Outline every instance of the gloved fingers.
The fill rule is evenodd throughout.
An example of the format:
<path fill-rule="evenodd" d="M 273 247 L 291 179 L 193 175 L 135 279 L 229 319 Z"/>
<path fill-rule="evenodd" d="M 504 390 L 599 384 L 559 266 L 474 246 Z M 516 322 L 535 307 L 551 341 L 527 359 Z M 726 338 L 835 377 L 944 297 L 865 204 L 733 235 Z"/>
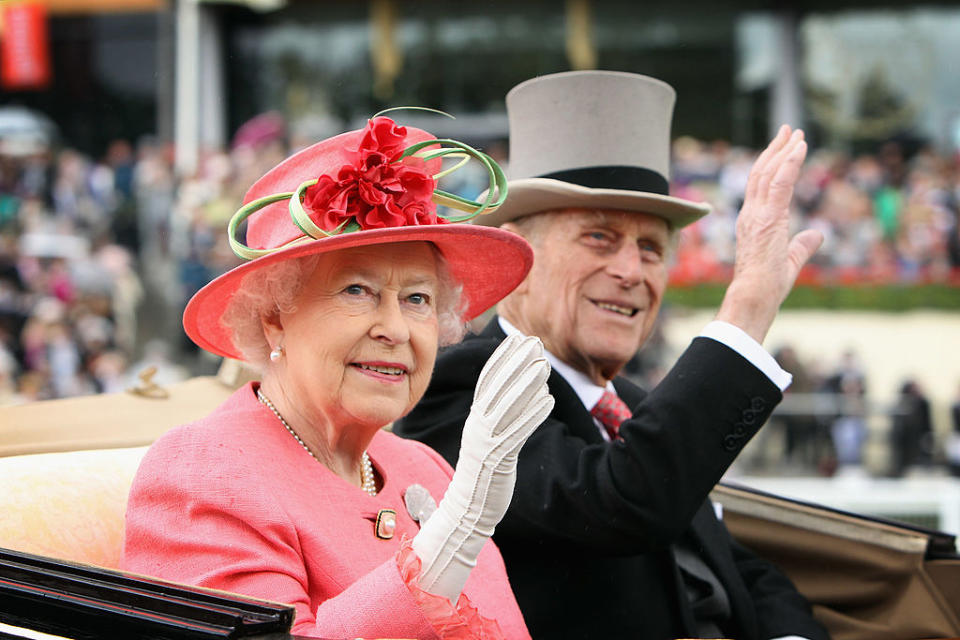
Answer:
<path fill-rule="evenodd" d="M 502 350 L 503 357 L 498 357 L 492 366 L 488 367 L 484 387 L 480 390 L 479 385 L 474 399 L 474 405 L 478 407 L 484 415 L 489 415 L 492 406 L 499 402 L 504 392 L 512 382 L 517 374 L 538 358 L 542 357 L 542 345 L 537 337 L 514 336 L 518 338 Z"/>
<path fill-rule="evenodd" d="M 510 449 L 513 453 L 518 452 L 527 439 L 548 417 L 554 406 L 555 400 L 545 389 L 544 393 L 539 395 L 533 403 L 528 404 L 525 412 L 512 425 L 514 432 L 512 438 L 516 441 Z"/>
<path fill-rule="evenodd" d="M 488 359 L 481 371 L 475 390 L 475 398 L 487 393 L 491 385 L 494 374 L 505 366 L 507 361 L 523 339 L 523 337 L 517 334 L 511 334 L 504 340 L 498 346 Z"/>
<path fill-rule="evenodd" d="M 490 407 L 497 403 L 516 375 L 536 359 L 544 357 L 542 344 L 537 337 L 519 337 L 517 341 L 512 341 L 504 349 L 502 344 L 484 367 L 474 397 L 474 405 L 486 415 L 490 414 Z"/>
<path fill-rule="evenodd" d="M 509 381 L 489 409 L 488 421 L 492 426 L 491 436 L 514 437 L 510 434 L 518 429 L 519 425 L 515 424 L 527 415 L 531 406 L 536 406 L 542 397 L 550 397 L 546 382 L 550 372 L 550 366 L 546 358 L 538 358 L 527 365 Z"/>

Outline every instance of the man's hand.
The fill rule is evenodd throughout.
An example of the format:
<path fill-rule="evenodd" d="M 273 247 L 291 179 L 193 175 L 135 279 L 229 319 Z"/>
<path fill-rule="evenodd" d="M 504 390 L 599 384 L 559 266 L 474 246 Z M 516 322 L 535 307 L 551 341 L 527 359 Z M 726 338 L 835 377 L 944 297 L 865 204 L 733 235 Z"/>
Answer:
<path fill-rule="evenodd" d="M 760 155 L 751 170 L 747 185 L 744 202 L 738 217 L 736 229 L 736 256 L 733 279 L 728 288 L 716 318 L 739 327 L 758 342 L 762 343 L 782 303 L 792 288 L 799 272 L 823 241 L 822 233 L 815 230 L 804 230 L 791 239 L 789 233 L 789 206 L 807 149 L 802 130 L 791 131 L 789 126 L 783 125 L 774 139 Z"/>

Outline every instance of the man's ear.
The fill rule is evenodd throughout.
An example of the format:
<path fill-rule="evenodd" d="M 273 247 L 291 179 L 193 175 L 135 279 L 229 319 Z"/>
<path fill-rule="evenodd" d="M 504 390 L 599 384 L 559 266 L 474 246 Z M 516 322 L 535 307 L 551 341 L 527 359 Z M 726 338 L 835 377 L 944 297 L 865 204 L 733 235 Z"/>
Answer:
<path fill-rule="evenodd" d="M 517 302 L 517 298 L 527 293 L 529 286 L 529 275 L 498 305 L 498 310 L 503 307 L 509 308 L 513 303 Z M 521 232 L 520 227 L 512 222 L 506 222 L 500 225 L 500 228 L 515 234 L 530 242 L 530 240 Z M 535 246 L 533 251 L 537 252 Z M 530 246 L 533 246 L 532 241 Z M 512 300 L 507 299 L 512 298 Z"/>
<path fill-rule="evenodd" d="M 522 236 L 522 233 L 520 233 L 519 229 L 514 223 L 510 222 L 506 222 L 500 225 L 501 230 L 502 229 L 518 235 Z"/>
<path fill-rule="evenodd" d="M 259 317 L 261 325 L 266 340 L 271 350 L 283 344 L 283 337 L 284 331 L 282 321 L 279 313 L 275 311 L 269 315 Z"/>

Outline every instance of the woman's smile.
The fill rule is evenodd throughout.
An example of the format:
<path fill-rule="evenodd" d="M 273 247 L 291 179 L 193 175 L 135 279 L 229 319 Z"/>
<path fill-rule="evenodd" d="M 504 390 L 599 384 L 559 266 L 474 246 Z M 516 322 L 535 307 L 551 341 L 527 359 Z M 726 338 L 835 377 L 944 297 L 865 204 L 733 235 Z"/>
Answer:
<path fill-rule="evenodd" d="M 349 365 L 361 374 L 378 381 L 390 384 L 397 384 L 407 380 L 408 368 L 404 365 L 400 363 L 393 363 L 387 362 L 375 361 L 373 362 L 354 362 Z"/>

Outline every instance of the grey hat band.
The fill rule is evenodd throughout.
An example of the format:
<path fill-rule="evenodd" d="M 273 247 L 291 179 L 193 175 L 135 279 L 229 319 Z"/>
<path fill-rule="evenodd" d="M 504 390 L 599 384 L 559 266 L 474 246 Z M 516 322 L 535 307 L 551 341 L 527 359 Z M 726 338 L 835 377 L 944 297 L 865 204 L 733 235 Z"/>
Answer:
<path fill-rule="evenodd" d="M 558 180 L 588 188 L 601 189 L 611 189 L 652 193 L 663 195 L 669 195 L 669 184 L 667 179 L 659 172 L 643 167 L 620 165 L 607 165 L 576 168 L 563 170 L 541 175 L 536 177 Z"/>

